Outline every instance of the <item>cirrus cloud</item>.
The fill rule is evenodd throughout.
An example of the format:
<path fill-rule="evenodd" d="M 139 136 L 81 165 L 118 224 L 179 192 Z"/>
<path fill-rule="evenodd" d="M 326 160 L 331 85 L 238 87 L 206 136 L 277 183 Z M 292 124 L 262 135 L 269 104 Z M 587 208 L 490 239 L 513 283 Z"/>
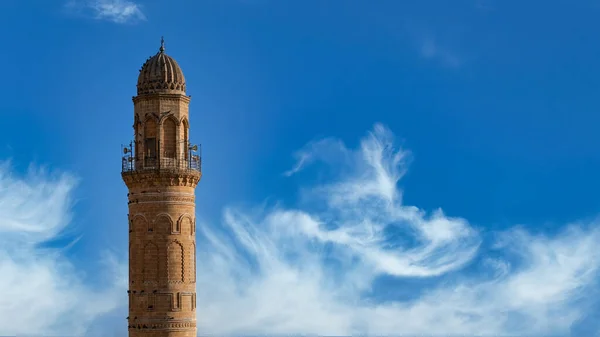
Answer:
<path fill-rule="evenodd" d="M 285 175 L 293 177 L 317 163 L 325 164 L 331 176 L 316 185 L 302 188 L 302 202 L 293 208 L 278 206 L 250 211 L 230 208 L 225 211 L 222 232 L 209 225 L 202 226 L 204 243 L 198 246 L 198 279 L 199 327 L 201 332 L 229 335 L 303 333 L 325 335 L 388 335 L 392 334 L 463 335 L 567 335 L 573 324 L 585 316 L 589 303 L 585 297 L 586 291 L 593 287 L 600 260 L 595 244 L 600 237 L 597 223 L 565 225 L 563 232 L 553 236 L 534 235 L 519 227 L 496 233 L 488 233 L 471 225 L 464 219 L 447 217 L 440 209 L 431 213 L 403 203 L 398 183 L 406 170 L 410 153 L 395 147 L 394 136 L 385 126 L 377 124 L 356 150 L 349 149 L 337 139 L 326 139 L 311 143 L 295 155 L 299 162 Z M 391 282 L 386 286 L 378 281 L 384 279 L 413 280 L 410 298 L 395 298 L 393 294 L 398 283 Z"/>
<path fill-rule="evenodd" d="M 288 179 L 301 179 L 317 170 L 319 178 L 314 184 L 300 184 L 298 201 L 292 208 L 278 204 L 250 209 L 226 207 L 219 225 L 198 222 L 198 325 L 200 334 L 241 335 L 317 334 L 322 335 L 390 334 L 465 335 L 536 335 L 541 336 L 568 335 L 575 324 L 579 324 L 597 299 L 593 294 L 600 258 L 596 248 L 600 233 L 598 221 L 565 225 L 557 235 L 533 234 L 518 225 L 500 232 L 490 232 L 472 225 L 466 219 L 446 216 L 442 210 L 426 211 L 404 203 L 399 185 L 410 163 L 410 153 L 396 147 L 392 131 L 377 123 L 356 149 L 347 148 L 341 141 L 331 138 L 309 143 L 297 153 L 298 163 L 287 173 Z M 89 285 L 80 277 L 68 257 L 59 250 L 40 248 L 39 243 L 57 237 L 67 224 L 70 214 L 69 197 L 76 181 L 68 175 L 57 176 L 34 170 L 24 177 L 12 176 L 8 165 L 2 165 L 0 171 L 0 271 L 0 315 L 9 318 L 0 322 L 0 334 L 33 333 L 51 334 L 87 332 L 89 336 L 110 333 L 127 334 L 123 318 L 110 313 L 121 312 L 127 303 L 124 261 L 109 259 L 106 269 L 97 272 L 110 274 L 114 281 L 100 288 Z M 27 301 L 27 311 L 15 310 L 24 297 Z"/>
<path fill-rule="evenodd" d="M 31 168 L 25 176 L 18 176 L 11 173 L 10 162 L 2 162 L 0 168 L 0 276 L 0 335 L 32 334 L 73 335 L 81 335 L 86 331 L 87 327 L 97 316 L 113 310 L 117 307 L 126 286 L 125 274 L 122 262 L 118 262 L 110 255 L 102 256 L 106 267 L 103 271 L 111 282 L 100 288 L 86 284 L 84 275 L 77 271 L 61 247 L 53 247 L 43 244 L 51 240 L 59 238 L 71 219 L 71 206 L 70 195 L 77 182 L 75 178 L 67 174 L 50 173 L 43 169 Z"/>
<path fill-rule="evenodd" d="M 66 9 L 73 13 L 81 15 L 90 16 L 95 19 L 101 20 L 105 20 L 119 24 L 134 23 L 141 21 L 145 21 L 146 17 L 143 12 L 140 4 L 126 0 L 71 0 L 65 4 Z"/>

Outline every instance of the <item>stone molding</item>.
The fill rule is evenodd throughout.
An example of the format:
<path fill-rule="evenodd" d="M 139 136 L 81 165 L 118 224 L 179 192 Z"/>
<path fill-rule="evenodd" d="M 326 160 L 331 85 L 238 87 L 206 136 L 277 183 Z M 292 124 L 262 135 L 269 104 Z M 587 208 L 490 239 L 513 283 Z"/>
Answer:
<path fill-rule="evenodd" d="M 202 175 L 201 172 L 193 170 L 186 170 L 180 169 L 174 170 L 163 169 L 159 170 L 135 170 L 122 173 L 122 178 L 129 189 L 136 187 L 158 187 L 181 186 L 195 188 L 200 180 Z"/>
<path fill-rule="evenodd" d="M 141 195 L 135 194 L 137 195 L 130 195 L 128 204 L 135 203 L 161 202 L 172 202 L 191 203 L 195 203 L 195 196 L 184 196 L 152 195 Z"/>
<path fill-rule="evenodd" d="M 182 329 L 196 328 L 196 322 L 190 321 L 188 322 L 159 322 L 130 324 L 128 327 L 130 329 L 155 330 L 167 330 L 176 331 Z"/>
<path fill-rule="evenodd" d="M 191 96 L 183 94 L 174 94 L 156 93 L 151 94 L 146 94 L 132 97 L 132 101 L 135 103 L 147 101 L 157 101 L 157 99 L 161 101 L 174 101 L 187 103 L 189 104 L 191 100 Z"/>

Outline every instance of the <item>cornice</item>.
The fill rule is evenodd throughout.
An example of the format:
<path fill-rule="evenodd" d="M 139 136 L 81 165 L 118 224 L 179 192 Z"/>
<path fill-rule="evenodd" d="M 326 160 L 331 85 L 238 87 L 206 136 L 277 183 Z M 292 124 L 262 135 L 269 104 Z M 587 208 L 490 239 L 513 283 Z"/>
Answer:
<path fill-rule="evenodd" d="M 200 171 L 193 170 L 177 169 L 173 170 L 165 169 L 159 170 L 144 170 L 136 171 L 136 170 L 124 172 L 121 174 L 123 179 L 128 188 L 139 187 L 170 187 L 175 186 L 195 188 L 200 180 L 202 175 Z"/>
<path fill-rule="evenodd" d="M 167 202 L 170 203 L 184 203 L 193 204 L 195 201 L 195 196 L 151 196 L 140 194 L 130 194 L 128 204 L 147 203 Z"/>
<path fill-rule="evenodd" d="M 191 99 L 191 96 L 180 94 L 172 94 L 158 93 L 153 94 L 148 94 L 140 95 L 132 97 L 132 102 L 136 103 L 144 101 L 154 101 L 158 100 L 163 101 L 182 101 L 185 103 L 189 103 Z"/>
<path fill-rule="evenodd" d="M 129 204 L 146 203 L 166 202 L 167 203 L 189 203 L 193 204 L 195 201 L 195 197 L 194 193 L 168 192 L 155 192 L 143 191 L 140 193 L 129 192 L 128 196 Z"/>
<path fill-rule="evenodd" d="M 180 322 L 174 321 L 169 322 L 165 320 L 161 322 L 147 322 L 143 323 L 131 324 L 127 327 L 130 329 L 139 330 L 169 330 L 173 331 L 185 329 L 186 330 L 196 328 L 196 321 L 186 321 L 188 322 L 178 321 Z"/>

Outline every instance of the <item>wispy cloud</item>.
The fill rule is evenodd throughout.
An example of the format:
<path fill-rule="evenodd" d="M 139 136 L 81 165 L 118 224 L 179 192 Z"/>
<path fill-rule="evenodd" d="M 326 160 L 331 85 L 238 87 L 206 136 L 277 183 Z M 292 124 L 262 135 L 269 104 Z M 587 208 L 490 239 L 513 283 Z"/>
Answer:
<path fill-rule="evenodd" d="M 455 27 L 439 27 L 413 20 L 408 20 L 402 24 L 403 30 L 409 44 L 420 58 L 433 62 L 448 68 L 459 68 L 465 63 L 464 55 L 461 55 L 459 44 L 461 34 L 457 32 Z"/>
<path fill-rule="evenodd" d="M 301 179 L 315 168 L 321 180 L 316 186 L 300 184 L 301 198 L 294 207 L 273 206 L 251 209 L 225 208 L 221 224 L 198 223 L 198 325 L 200 334 L 231 335 L 274 335 L 285 334 L 356 335 L 424 334 L 429 335 L 536 335 L 541 336 L 568 335 L 572 326 L 581 320 L 597 297 L 595 280 L 600 262 L 600 253 L 596 247 L 600 237 L 598 222 L 565 225 L 562 232 L 551 235 L 533 234 L 520 227 L 492 233 L 475 227 L 465 219 L 446 216 L 441 210 L 430 212 L 405 204 L 398 184 L 406 172 L 410 154 L 397 147 L 391 130 L 377 124 L 354 150 L 337 139 L 327 139 L 310 143 L 297 153 L 298 163 L 287 173 L 288 179 Z M 23 178 L 11 178 L 5 165 L 0 172 L 0 214 L 10 214 L 0 220 L 0 302 L 0 316 L 10 318 L 0 321 L 0 334 L 80 332 L 104 314 L 107 318 L 97 333 L 126 333 L 123 317 L 113 318 L 105 313 L 127 304 L 121 272 L 111 272 L 116 281 L 103 289 L 95 289 L 83 282 L 65 257 L 55 253 L 40 255 L 34 243 L 53 237 L 63 229 L 68 220 L 68 196 L 75 182 L 69 176 L 52 176 L 35 171 Z M 10 308 L 31 295 L 25 314 Z M 108 271 L 126 269 L 122 261 L 113 260 Z M 46 294 L 40 302 L 32 299 L 42 293 Z M 400 289 L 411 296 L 395 296 Z"/>
<path fill-rule="evenodd" d="M 129 23 L 133 23 L 146 20 L 146 17 L 142 11 L 141 5 L 131 1 L 125 0 L 71 0 L 66 4 L 66 8 L 72 12 L 85 15 L 88 15 L 96 19 L 109 21 L 120 24 Z"/>
<path fill-rule="evenodd" d="M 39 169 L 32 168 L 26 176 L 12 176 L 10 163 L 4 161 L 0 166 L 0 276 L 0 335 L 30 334 L 59 335 L 82 335 L 93 320 L 101 314 L 114 310 L 121 300 L 122 294 L 126 286 L 126 270 L 122 270 L 123 263 L 114 263 L 115 260 L 106 256 L 106 272 L 110 281 L 107 286 L 100 289 L 86 284 L 82 276 L 65 256 L 60 248 L 51 248 L 40 246 L 44 242 L 57 238 L 68 224 L 71 216 L 69 196 L 76 182 L 74 178 L 65 174 L 52 174 Z"/>
<path fill-rule="evenodd" d="M 423 36 L 418 40 L 419 46 L 419 52 L 422 57 L 426 59 L 436 60 L 442 63 L 443 65 L 454 68 L 461 66 L 461 61 L 457 54 L 446 48 L 441 44 L 432 36 Z"/>
<path fill-rule="evenodd" d="M 229 335 L 303 333 L 325 335 L 388 335 L 392 334 L 439 335 L 564 335 L 587 310 L 585 292 L 593 286 L 600 259 L 594 243 L 600 238 L 599 226 L 568 225 L 561 234 L 551 236 L 535 235 L 517 227 L 494 235 L 491 243 L 483 239 L 488 233 L 474 227 L 464 219 L 446 217 L 440 209 L 430 214 L 413 206 L 403 204 L 398 183 L 406 169 L 408 153 L 395 147 L 393 134 L 382 125 L 376 125 L 357 150 L 349 149 L 338 140 L 330 139 L 311 143 L 297 154 L 298 163 L 287 175 L 301 174 L 308 164 L 324 163 L 331 174 L 325 183 L 303 188 L 303 201 L 294 208 L 277 207 L 255 210 L 226 209 L 224 217 L 224 232 L 219 232 L 215 226 L 205 225 L 198 254 L 198 295 L 200 332 Z M 411 299 L 394 297 L 397 285 L 380 286 L 381 277 L 412 281 Z M 420 287 L 418 280 L 427 281 L 428 286 Z M 380 294 L 376 301 L 372 294 Z"/>

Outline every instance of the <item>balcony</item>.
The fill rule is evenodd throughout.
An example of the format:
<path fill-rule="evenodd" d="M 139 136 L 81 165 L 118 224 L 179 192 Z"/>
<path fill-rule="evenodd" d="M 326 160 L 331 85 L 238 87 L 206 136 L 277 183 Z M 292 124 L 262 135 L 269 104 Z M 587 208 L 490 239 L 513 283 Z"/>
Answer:
<path fill-rule="evenodd" d="M 186 159 L 166 158 L 146 157 L 139 160 L 131 156 L 122 156 L 122 172 L 146 171 L 157 170 L 188 170 L 201 172 L 201 158 L 197 155 L 193 155 L 191 160 Z"/>
<path fill-rule="evenodd" d="M 196 146 L 192 146 L 188 147 L 187 152 L 182 152 L 177 155 L 173 152 L 169 153 L 164 153 L 163 156 L 158 156 L 140 155 L 137 157 L 133 155 L 134 149 L 131 142 L 128 147 L 124 147 L 123 150 L 124 156 L 122 156 L 122 173 L 133 172 L 164 171 L 188 171 L 201 172 L 201 155 L 196 153 L 200 147 Z"/>

